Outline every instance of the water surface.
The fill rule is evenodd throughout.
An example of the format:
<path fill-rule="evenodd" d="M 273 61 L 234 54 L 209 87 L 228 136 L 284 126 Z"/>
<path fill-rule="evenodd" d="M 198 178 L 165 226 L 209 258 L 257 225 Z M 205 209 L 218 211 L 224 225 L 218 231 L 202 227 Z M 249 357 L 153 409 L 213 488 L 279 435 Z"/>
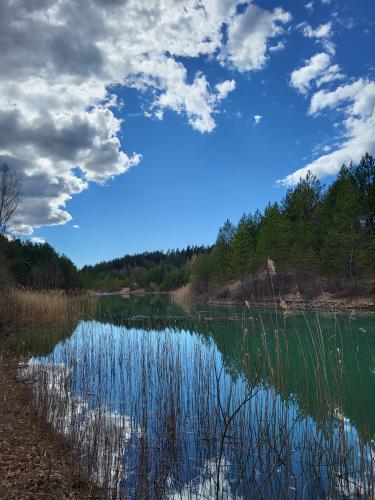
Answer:
<path fill-rule="evenodd" d="M 24 341 L 23 348 L 35 352 L 29 366 L 36 380 L 35 393 L 39 405 L 56 428 L 68 435 L 78 447 L 83 462 L 93 476 L 115 498 L 314 498 L 370 497 L 374 495 L 375 377 L 375 319 L 372 314 L 295 312 L 286 315 L 273 309 L 195 306 L 173 303 L 165 296 L 127 297 L 104 297 L 100 299 L 100 312 L 93 318 L 85 318 L 54 331 L 53 341 L 49 332 L 39 332 Z"/>

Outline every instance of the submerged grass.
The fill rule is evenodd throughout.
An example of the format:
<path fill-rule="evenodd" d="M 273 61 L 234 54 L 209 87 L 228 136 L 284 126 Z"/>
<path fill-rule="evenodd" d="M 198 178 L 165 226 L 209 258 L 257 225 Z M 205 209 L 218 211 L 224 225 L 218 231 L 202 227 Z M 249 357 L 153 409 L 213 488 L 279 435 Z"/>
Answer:
<path fill-rule="evenodd" d="M 84 467 L 107 492 L 110 498 L 260 498 L 374 498 L 374 444 L 365 440 L 343 413 L 346 363 L 343 353 L 343 333 L 337 321 L 327 337 L 317 314 L 312 322 L 302 311 L 306 326 L 305 331 L 293 330 L 287 314 L 275 309 L 272 321 L 266 321 L 263 312 L 248 305 L 233 323 L 242 337 L 239 364 L 228 363 L 213 341 L 214 330 L 221 327 L 206 317 L 204 325 L 209 335 L 202 335 L 202 319 L 189 319 L 190 328 L 157 326 L 165 317 L 151 322 L 149 317 L 136 316 L 124 326 L 90 321 L 81 322 L 71 339 L 58 345 L 50 356 L 33 359 L 23 371 L 24 376 L 33 380 L 37 406 L 49 422 L 75 444 Z M 302 399 L 287 393 L 291 376 L 307 381 Z M 316 410 L 312 417 L 302 403 L 308 399 Z M 299 373 L 291 373 L 291 367 L 297 364 Z"/>
<path fill-rule="evenodd" d="M 45 331 L 51 340 L 47 344 L 52 347 L 52 342 L 60 326 L 74 323 L 77 318 L 95 309 L 95 299 L 81 295 L 68 295 L 63 292 L 36 292 L 28 290 L 6 290 L 2 289 L 0 296 L 0 477 L 0 498 L 57 498 L 98 499 L 104 497 L 102 490 L 88 480 L 87 472 L 79 466 L 76 453 L 59 434 L 48 425 L 45 420 L 38 418 L 38 408 L 35 412 L 35 402 L 29 384 L 30 380 L 17 380 L 21 359 L 20 352 L 28 353 L 25 338 L 30 346 L 32 339 L 37 337 L 37 332 Z"/>

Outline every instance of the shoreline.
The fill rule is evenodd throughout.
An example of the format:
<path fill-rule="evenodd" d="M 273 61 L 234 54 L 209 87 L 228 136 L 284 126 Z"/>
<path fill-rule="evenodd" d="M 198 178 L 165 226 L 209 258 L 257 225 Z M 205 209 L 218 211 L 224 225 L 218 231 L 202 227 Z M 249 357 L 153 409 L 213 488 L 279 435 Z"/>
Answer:
<path fill-rule="evenodd" d="M 103 491 L 84 473 L 79 457 L 67 439 L 52 428 L 38 412 L 33 401 L 32 380 L 19 378 L 19 366 L 26 358 L 11 354 L 4 340 L 0 336 L 0 499 L 36 498 L 83 499 L 101 499 L 106 497 Z M 192 294 L 191 289 L 185 287 L 185 297 L 181 297 L 181 291 L 164 292 L 160 293 L 153 291 L 135 290 L 128 294 L 117 292 L 98 294 L 104 296 L 144 296 L 167 295 L 177 302 L 228 307 L 243 307 L 276 308 L 285 312 L 301 311 L 302 309 L 331 312 L 359 312 L 375 314 L 374 297 L 336 298 L 325 294 L 309 301 L 290 295 L 281 300 L 253 300 L 248 302 L 244 300 L 229 298 L 218 299 L 205 295 Z M 12 332 L 17 331 L 11 326 Z"/>
<path fill-rule="evenodd" d="M 259 307 L 264 308 L 275 307 L 285 310 L 298 310 L 303 309 L 329 311 L 343 311 L 360 310 L 364 312 L 371 312 L 375 313 L 375 297 L 369 296 L 345 297 L 333 297 L 328 294 L 310 299 L 299 299 L 289 296 L 281 297 L 276 299 L 272 298 L 268 299 L 249 299 L 217 298 L 205 295 L 197 295 L 190 292 L 180 294 L 180 289 L 177 290 L 157 292 L 144 290 L 134 290 L 130 292 L 124 293 L 120 291 L 108 292 L 97 292 L 96 295 L 100 297 L 111 296 L 118 296 L 126 298 L 133 296 L 160 295 L 167 295 L 180 302 L 184 302 L 192 304 L 202 304 L 216 306 L 235 307 L 242 306 L 246 307 L 246 302 L 251 307 Z"/>
<path fill-rule="evenodd" d="M 38 413 L 34 405 L 31 385 L 27 380 L 19 378 L 18 373 L 20 363 L 23 358 L 12 355 L 0 343 L 0 398 L 2 402 L 0 406 L 0 499 L 36 498 L 87 499 L 101 499 L 106 497 L 100 488 L 89 479 L 81 468 L 79 458 L 68 441 L 56 431 Z"/>
<path fill-rule="evenodd" d="M 279 300 L 276 304 L 277 308 L 285 310 L 301 310 L 305 309 L 310 310 L 333 311 L 345 311 L 358 310 L 371 312 L 375 312 L 375 302 L 370 298 L 358 299 L 349 300 L 345 299 L 328 301 L 322 301 L 313 299 L 308 301 L 303 301 L 283 299 Z M 244 305 L 245 301 L 226 300 L 214 299 L 209 299 L 205 304 L 221 306 L 235 306 Z M 251 307 L 275 307 L 275 300 L 264 300 L 262 301 L 247 301 Z"/>

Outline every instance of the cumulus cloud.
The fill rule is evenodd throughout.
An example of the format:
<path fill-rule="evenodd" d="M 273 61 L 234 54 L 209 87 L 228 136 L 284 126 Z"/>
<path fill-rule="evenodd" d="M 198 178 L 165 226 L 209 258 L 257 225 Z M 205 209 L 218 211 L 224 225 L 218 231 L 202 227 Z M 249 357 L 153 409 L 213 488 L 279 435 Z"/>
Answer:
<path fill-rule="evenodd" d="M 317 53 L 309 59 L 305 60 L 305 64 L 292 72 L 290 83 L 294 87 L 301 93 L 307 93 L 314 81 L 318 88 L 324 84 L 337 80 L 341 80 L 345 77 L 338 64 L 331 64 L 331 61 L 335 54 L 335 46 L 331 38 L 333 33 L 331 21 L 313 28 L 305 22 L 297 26 L 302 30 L 303 36 L 313 39 L 324 47 L 325 51 Z"/>
<path fill-rule="evenodd" d="M 313 39 L 318 43 L 321 44 L 328 53 L 333 56 L 336 52 L 335 45 L 332 41 L 333 31 L 332 26 L 332 22 L 325 23 L 313 28 L 307 23 L 303 22 L 297 26 L 302 30 L 302 35 L 308 38 Z"/>
<path fill-rule="evenodd" d="M 217 91 L 217 99 L 220 100 L 225 99 L 229 93 L 233 91 L 236 87 L 236 84 L 234 80 L 228 80 L 218 84 L 215 86 Z"/>
<path fill-rule="evenodd" d="M 325 146 L 321 149 L 324 154 L 277 182 L 286 185 L 296 184 L 310 170 L 319 178 L 336 174 L 343 163 L 347 163 L 351 161 L 359 161 L 362 155 L 367 152 L 375 154 L 375 82 L 361 78 L 347 83 L 343 83 L 332 89 L 332 82 L 346 79 L 339 65 L 331 62 L 336 52 L 331 41 L 332 31 L 331 23 L 321 25 L 314 29 L 305 23 L 298 26 L 306 36 L 324 44 L 327 51 L 316 54 L 305 62 L 304 66 L 292 72 L 290 83 L 300 92 L 305 95 L 313 89 L 308 112 L 312 118 L 328 110 L 335 111 L 335 126 L 339 134 L 332 146 Z M 331 2 L 322 0 L 323 4 Z M 311 85 L 315 83 L 315 88 Z"/>
<path fill-rule="evenodd" d="M 150 105 L 146 113 L 161 120 L 166 109 L 171 109 L 185 117 L 193 128 L 200 132 L 211 132 L 216 126 L 215 115 L 221 102 L 235 87 L 235 80 L 209 82 L 204 74 L 199 72 L 191 80 L 181 58 L 211 57 L 242 72 L 264 67 L 269 52 L 282 48 L 279 44 L 270 44 L 269 40 L 281 35 L 291 15 L 281 9 L 267 11 L 253 5 L 237 10 L 240 0 L 187 0 L 183 2 L 172 0 L 107 0 L 3 0 L 0 5 L 0 162 L 5 162 L 20 175 L 22 191 L 22 203 L 13 222 L 15 232 L 31 235 L 33 228 L 44 225 L 63 224 L 72 219 L 65 205 L 73 196 L 88 188 L 90 182 L 102 183 L 127 171 L 142 160 L 139 153 L 126 153 L 126 145 L 118 137 L 123 122 L 116 111 L 121 105 L 116 96 L 116 86 L 130 86 L 148 94 Z M 222 37 L 226 26 L 228 38 Z"/>
<path fill-rule="evenodd" d="M 293 71 L 291 75 L 290 83 L 294 87 L 301 93 L 306 93 L 309 89 L 312 81 L 323 75 L 323 74 L 330 64 L 331 59 L 329 55 L 323 52 L 314 55 L 310 59 L 306 60 L 304 65 L 300 68 Z"/>
<path fill-rule="evenodd" d="M 31 238 L 32 243 L 37 244 L 43 244 L 45 243 L 45 239 L 42 237 L 37 237 L 35 236 Z"/>
<path fill-rule="evenodd" d="M 303 23 L 302 26 L 304 36 L 308 37 L 309 38 L 319 38 L 321 39 L 330 37 L 332 32 L 332 24 L 333 23 L 329 22 L 328 23 L 319 25 L 316 29 L 314 29 L 309 25 L 307 23 Z"/>
<path fill-rule="evenodd" d="M 269 52 L 277 52 L 284 49 L 285 47 L 285 43 L 281 40 L 277 42 L 276 45 L 270 46 L 269 48 Z"/>
<path fill-rule="evenodd" d="M 263 117 L 261 115 L 257 114 L 253 116 L 254 121 L 254 125 L 258 125 L 261 121 Z"/>
<path fill-rule="evenodd" d="M 284 25 L 291 20 L 291 14 L 278 7 L 272 11 L 265 10 L 251 3 L 242 15 L 236 16 L 229 25 L 228 30 L 228 41 L 221 53 L 220 58 L 222 62 L 228 64 L 233 67 L 242 72 L 261 69 L 266 64 L 269 48 L 269 40 L 279 36 L 285 32 Z"/>
<path fill-rule="evenodd" d="M 313 95 L 310 103 L 309 114 L 314 116 L 328 109 L 342 110 L 343 116 L 342 126 L 343 130 L 343 138 L 337 148 L 330 153 L 320 157 L 282 179 L 279 183 L 290 185 L 295 184 L 310 170 L 320 178 L 337 173 L 342 164 L 352 161 L 359 161 L 364 152 L 375 153 L 375 82 L 363 79 L 359 79 L 351 83 L 342 85 L 332 91 L 320 90 Z"/>

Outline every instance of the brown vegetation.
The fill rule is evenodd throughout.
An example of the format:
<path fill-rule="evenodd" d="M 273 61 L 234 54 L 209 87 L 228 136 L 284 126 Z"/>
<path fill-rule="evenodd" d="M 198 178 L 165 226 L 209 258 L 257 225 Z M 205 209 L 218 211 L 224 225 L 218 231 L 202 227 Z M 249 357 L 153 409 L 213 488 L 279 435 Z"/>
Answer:
<path fill-rule="evenodd" d="M 38 325 L 51 325 L 60 320 L 73 319 L 81 308 L 92 308 L 94 304 L 93 299 L 87 300 L 87 296 L 76 295 L 75 300 L 70 296 L 60 291 L 37 292 L 25 290 L 3 291 L 0 295 L 0 468 L 0 499 L 17 498 L 48 498 L 61 499 L 65 498 L 90 499 L 103 498 L 102 491 L 91 483 L 80 468 L 76 455 L 69 446 L 51 426 L 38 416 L 33 400 L 32 390 L 27 380 L 18 379 L 19 360 L 8 351 L 5 338 L 11 333 L 16 336 L 16 331 Z"/>
<path fill-rule="evenodd" d="M 59 499 L 67 498 L 86 499 L 103 498 L 102 492 L 85 478 L 77 463 L 77 458 L 66 443 L 51 427 L 37 417 L 33 405 L 32 394 L 28 384 L 17 379 L 18 361 L 8 357 L 3 350 L 0 354 L 0 499 L 11 498 L 50 498 Z"/>
<path fill-rule="evenodd" d="M 226 284 L 203 291 L 189 284 L 171 293 L 174 299 L 184 301 L 203 302 L 211 304 L 238 304 L 243 305 L 245 301 L 249 301 L 252 305 L 263 306 L 285 303 L 290 307 L 303 307 L 325 309 L 333 309 L 371 308 L 375 307 L 375 279 L 357 283 L 355 288 L 350 281 L 345 285 L 344 289 L 338 288 L 324 278 L 318 279 L 306 273 L 298 272 L 278 273 L 271 276 L 268 268 L 260 268 L 258 273 L 248 276 L 243 280 L 234 280 Z"/>
<path fill-rule="evenodd" d="M 22 328 L 43 325 L 55 324 L 62 320 L 73 319 L 85 311 L 89 312 L 94 310 L 96 303 L 95 295 L 88 293 L 68 293 L 64 291 L 56 290 L 39 290 L 41 291 L 14 288 L 14 289 L 0 291 L 0 332 L 4 334 L 9 329 L 13 330 Z"/>

